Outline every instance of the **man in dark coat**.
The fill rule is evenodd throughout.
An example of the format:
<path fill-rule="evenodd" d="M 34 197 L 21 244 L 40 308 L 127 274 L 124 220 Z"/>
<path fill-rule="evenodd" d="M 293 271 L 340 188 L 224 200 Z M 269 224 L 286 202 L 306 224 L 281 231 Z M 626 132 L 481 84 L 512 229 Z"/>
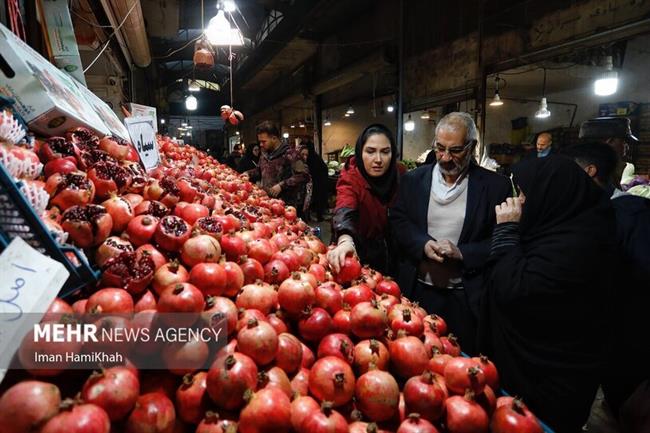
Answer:
<path fill-rule="evenodd" d="M 305 145 L 308 151 L 307 163 L 313 184 L 313 188 L 311 204 L 311 208 L 316 214 L 317 219 L 319 222 L 323 220 L 323 214 L 327 207 L 328 201 L 328 168 L 320 155 L 316 153 L 313 141 L 309 141 Z"/>
<path fill-rule="evenodd" d="M 466 113 L 450 113 L 437 124 L 433 151 L 436 155 L 437 164 L 425 165 L 404 175 L 400 182 L 397 200 L 388 213 L 395 242 L 404 254 L 399 270 L 398 281 L 403 292 L 429 312 L 439 314 L 447 321 L 450 331 L 457 335 L 464 350 L 469 353 L 475 352 L 476 330 L 482 286 L 481 272 L 490 252 L 490 239 L 495 221 L 495 206 L 503 201 L 512 189 L 506 178 L 479 167 L 473 160 L 473 153 L 478 140 L 478 132 L 471 116 Z"/>

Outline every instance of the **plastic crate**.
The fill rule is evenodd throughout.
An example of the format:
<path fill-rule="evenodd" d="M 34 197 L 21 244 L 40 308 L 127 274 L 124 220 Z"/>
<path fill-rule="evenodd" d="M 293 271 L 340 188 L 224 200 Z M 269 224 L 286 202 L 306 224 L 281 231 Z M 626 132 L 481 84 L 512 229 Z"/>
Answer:
<path fill-rule="evenodd" d="M 70 274 L 59 296 L 64 297 L 69 295 L 89 284 L 93 284 L 98 280 L 100 272 L 92 267 L 83 253 L 74 246 L 66 245 L 60 245 L 54 238 L 40 217 L 34 211 L 31 205 L 20 190 L 20 181 L 15 182 L 4 166 L 0 163 L 0 251 L 4 250 L 14 237 L 20 237 L 38 251 L 63 264 Z"/>

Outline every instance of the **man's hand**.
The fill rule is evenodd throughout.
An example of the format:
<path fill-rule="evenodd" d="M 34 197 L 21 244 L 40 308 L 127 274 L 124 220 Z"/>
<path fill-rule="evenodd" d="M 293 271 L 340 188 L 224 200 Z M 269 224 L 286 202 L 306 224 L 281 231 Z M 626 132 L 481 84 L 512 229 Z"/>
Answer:
<path fill-rule="evenodd" d="M 458 260 L 463 260 L 463 256 L 459 249 L 455 244 L 448 240 L 435 241 L 430 240 L 425 244 L 424 251 L 425 255 L 430 259 L 441 263 L 445 261 L 446 258 Z"/>
<path fill-rule="evenodd" d="M 282 187 L 279 185 L 281 184 L 277 184 L 272 187 L 271 187 L 269 191 L 269 195 L 272 197 L 278 197 L 282 190 Z"/>
<path fill-rule="evenodd" d="M 353 242 L 342 242 L 341 244 L 331 250 L 327 254 L 327 258 L 330 265 L 337 274 L 340 270 L 345 261 L 345 257 L 348 255 L 357 254 Z"/>
<path fill-rule="evenodd" d="M 496 220 L 497 224 L 509 222 L 520 222 L 521 218 L 522 210 L 522 205 L 523 201 L 521 197 L 516 197 L 514 198 L 507 198 L 507 200 L 501 204 L 495 207 L 496 216 Z"/>
<path fill-rule="evenodd" d="M 425 256 L 432 260 L 442 263 L 445 258 L 438 253 L 438 243 L 432 240 L 428 240 L 424 247 Z"/>

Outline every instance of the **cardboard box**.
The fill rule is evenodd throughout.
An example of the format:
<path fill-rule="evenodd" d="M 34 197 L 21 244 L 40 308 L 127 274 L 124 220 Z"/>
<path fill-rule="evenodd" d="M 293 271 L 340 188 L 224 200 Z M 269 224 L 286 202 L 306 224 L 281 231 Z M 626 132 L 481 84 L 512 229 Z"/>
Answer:
<path fill-rule="evenodd" d="M 87 88 L 81 84 L 77 83 L 79 90 L 98 115 L 103 121 L 111 135 L 119 137 L 130 141 L 130 136 L 126 127 L 114 111 L 100 98 Z"/>
<path fill-rule="evenodd" d="M 71 128 L 79 126 L 86 126 L 100 136 L 106 135 L 110 132 L 91 104 L 87 101 L 75 80 L 53 65 L 12 33 L 9 29 L 0 24 L 0 93 L 15 100 L 15 108 L 25 120 L 33 131 L 44 136 L 62 135 Z"/>

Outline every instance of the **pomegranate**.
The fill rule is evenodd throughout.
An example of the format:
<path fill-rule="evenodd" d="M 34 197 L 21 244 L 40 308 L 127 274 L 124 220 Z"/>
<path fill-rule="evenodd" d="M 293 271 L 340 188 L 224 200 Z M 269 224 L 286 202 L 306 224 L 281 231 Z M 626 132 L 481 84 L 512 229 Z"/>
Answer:
<path fill-rule="evenodd" d="M 272 326 L 266 322 L 260 322 L 255 319 L 251 319 L 245 328 L 243 328 L 238 332 L 237 337 L 238 344 L 237 345 L 238 351 L 250 357 L 259 365 L 264 365 L 268 364 L 274 360 L 278 347 L 278 337 Z"/>
<path fill-rule="evenodd" d="M 102 285 L 112 287 L 119 287 L 124 289 L 133 294 L 138 294 L 143 292 L 152 280 L 154 276 L 154 264 L 152 258 L 147 255 L 139 255 L 134 252 L 124 252 L 119 255 L 108 260 L 102 268 L 103 271 L 101 279 Z"/>
<path fill-rule="evenodd" d="M 217 263 L 199 263 L 193 266 L 189 276 L 190 282 L 202 291 L 205 296 L 220 296 L 226 290 L 227 274 L 223 267 Z"/>
<path fill-rule="evenodd" d="M 268 262 L 264 267 L 265 276 L 264 278 L 266 282 L 273 284 L 279 284 L 290 277 L 290 273 L 289 269 L 283 261 L 275 259 Z"/>
<path fill-rule="evenodd" d="M 261 263 L 255 259 L 243 256 L 240 262 L 240 268 L 244 275 L 244 284 L 249 284 L 253 283 L 258 280 L 264 280 L 264 269 Z"/>
<path fill-rule="evenodd" d="M 210 350 L 207 343 L 198 338 L 191 338 L 187 341 L 170 343 L 164 346 L 162 353 L 162 359 L 167 369 L 173 374 L 183 376 L 193 372 L 204 367 L 209 355 Z"/>
<path fill-rule="evenodd" d="M 367 285 L 363 284 L 359 284 L 351 287 L 342 291 L 343 298 L 343 302 L 353 307 L 362 302 L 369 302 L 374 299 L 374 295 L 371 289 Z"/>
<path fill-rule="evenodd" d="M 206 308 L 202 315 L 206 323 L 212 326 L 219 324 L 229 336 L 237 331 L 238 310 L 234 303 L 228 298 L 216 296 L 208 296 L 206 302 Z"/>
<path fill-rule="evenodd" d="M 93 166 L 99 162 L 110 162 L 114 163 L 118 162 L 107 153 L 101 150 L 97 149 L 87 149 L 81 151 L 77 160 L 80 169 L 85 170 L 89 170 Z"/>
<path fill-rule="evenodd" d="M 135 206 L 134 211 L 135 215 L 149 215 L 153 216 L 157 218 L 162 218 L 170 214 L 169 208 L 162 203 L 154 200 L 146 200 L 141 202 Z"/>
<path fill-rule="evenodd" d="M 258 373 L 258 384 L 257 390 L 268 388 L 275 388 L 279 389 L 283 392 L 291 399 L 293 392 L 290 381 L 286 373 L 280 368 L 276 366 L 264 371 Z"/>
<path fill-rule="evenodd" d="M 176 419 L 176 414 L 174 406 L 171 400 L 164 394 L 160 392 L 151 392 L 139 396 L 136 403 L 135 407 L 129 416 L 125 426 L 125 433 L 150 433 L 148 432 L 172 433 Z"/>
<path fill-rule="evenodd" d="M 112 162 L 108 162 L 100 161 L 92 166 L 87 173 L 88 179 L 92 181 L 95 186 L 97 198 L 106 199 L 112 195 L 125 192 L 130 186 L 132 182 L 132 178 L 128 170 Z"/>
<path fill-rule="evenodd" d="M 347 335 L 338 333 L 326 335 L 321 341 L 318 346 L 317 355 L 318 358 L 322 358 L 326 356 L 333 356 L 338 357 L 350 364 L 353 362 L 353 351 L 354 345 Z"/>
<path fill-rule="evenodd" d="M 411 413 L 406 420 L 401 423 L 396 433 L 439 433 L 439 430 L 432 424 L 428 420 L 421 418 L 420 414 L 416 413 Z"/>
<path fill-rule="evenodd" d="M 316 287 L 315 292 L 315 300 L 316 306 L 320 307 L 326 310 L 330 315 L 334 316 L 342 307 L 343 299 L 340 286 L 336 283 L 331 281 L 323 283 Z"/>
<path fill-rule="evenodd" d="M 191 232 L 190 227 L 185 221 L 178 217 L 169 215 L 161 219 L 156 229 L 154 236 L 155 241 L 166 251 L 179 251 L 183 245 L 190 237 Z"/>
<path fill-rule="evenodd" d="M 408 380 L 404 386 L 403 393 L 407 411 L 410 413 L 414 412 L 419 414 L 425 419 L 432 422 L 438 421 L 442 416 L 444 412 L 445 401 L 448 396 L 444 381 L 441 376 L 436 375 L 429 371 L 425 371 L 422 375 L 413 377 Z"/>
<path fill-rule="evenodd" d="M 123 367 L 115 367 L 106 369 L 101 372 L 93 372 L 84 385 L 81 392 L 81 396 L 84 402 L 94 404 L 105 410 L 111 421 L 117 421 L 126 417 L 135 405 L 138 398 L 140 387 L 138 378 L 130 369 Z"/>
<path fill-rule="evenodd" d="M 107 153 L 112 157 L 119 161 L 126 159 L 129 153 L 130 145 L 127 141 L 118 137 L 111 136 L 107 136 L 99 140 L 99 149 L 100 149 Z"/>
<path fill-rule="evenodd" d="M 192 267 L 200 263 L 214 263 L 218 262 L 221 255 L 221 248 L 218 241 L 211 236 L 207 235 L 197 235 L 191 237 L 183 243 L 181 251 L 181 257 L 184 263 L 189 266 Z"/>
<path fill-rule="evenodd" d="M 424 317 L 425 325 L 429 324 L 429 329 L 430 329 L 439 336 L 443 336 L 447 334 L 447 326 L 445 321 L 439 316 L 435 314 L 431 314 Z"/>
<path fill-rule="evenodd" d="M 515 399 L 498 407 L 494 413 L 490 425 L 490 431 L 494 433 L 542 433 L 543 429 L 535 417 L 520 399 Z"/>
<path fill-rule="evenodd" d="M 294 431 L 300 432 L 303 422 L 314 412 L 319 412 L 319 405 L 312 397 L 306 396 L 300 396 L 291 401 L 291 423 Z"/>
<path fill-rule="evenodd" d="M 389 360 L 389 352 L 385 345 L 377 340 L 372 339 L 370 340 L 364 340 L 360 342 L 354 347 L 353 356 L 353 362 L 355 367 L 359 374 L 363 374 L 367 372 L 371 363 L 379 370 L 388 370 Z"/>
<path fill-rule="evenodd" d="M 118 196 L 114 196 L 104 201 L 101 204 L 112 218 L 113 222 L 113 227 L 112 229 L 113 233 L 121 233 L 125 231 L 129 223 L 134 216 L 134 212 L 132 206 L 125 198 Z"/>
<path fill-rule="evenodd" d="M 467 389 L 473 391 L 475 395 L 482 393 L 485 386 L 485 376 L 478 363 L 472 359 L 461 357 L 457 357 L 448 361 L 444 371 L 444 376 L 447 387 L 450 392 L 457 394 L 464 395 Z"/>
<path fill-rule="evenodd" d="M 110 236 L 104 240 L 98 248 L 95 255 L 95 262 L 101 267 L 110 259 L 117 256 L 123 252 L 133 252 L 134 250 L 132 245 L 129 241 L 116 236 Z"/>
<path fill-rule="evenodd" d="M 293 315 L 297 315 L 307 308 L 312 306 L 316 299 L 314 289 L 311 284 L 301 279 L 300 273 L 294 272 L 290 278 L 283 281 L 278 290 L 278 303 L 282 309 Z"/>
<path fill-rule="evenodd" d="M 475 396 L 477 402 L 486 412 L 491 417 L 493 413 L 496 408 L 496 402 L 497 398 L 493 390 L 487 385 L 486 385 L 482 393 Z"/>
<path fill-rule="evenodd" d="M 373 369 L 371 365 L 371 369 L 358 378 L 355 385 L 355 396 L 358 409 L 367 417 L 374 422 L 386 421 L 392 418 L 397 414 L 400 395 L 399 387 L 396 381 L 390 373 L 381 370 Z"/>
<path fill-rule="evenodd" d="M 388 320 L 386 312 L 375 300 L 368 302 L 361 302 L 353 307 L 350 314 L 350 326 L 353 334 L 360 338 L 370 338 L 381 337 L 384 333 Z"/>
<path fill-rule="evenodd" d="M 50 305 L 47 311 L 43 317 L 42 317 L 41 321 L 45 322 L 52 321 L 59 321 L 66 315 L 70 315 L 74 314 L 73 308 L 67 302 L 60 298 L 55 298 L 53 302 Z"/>
<path fill-rule="evenodd" d="M 472 393 L 468 392 L 465 396 L 452 396 L 447 399 L 445 403 L 445 411 L 446 409 L 445 422 L 449 433 L 487 433 L 489 424 L 488 415 L 474 399 Z"/>
<path fill-rule="evenodd" d="M 246 244 L 240 237 L 233 234 L 223 234 L 220 241 L 223 251 L 226 255 L 227 259 L 232 261 L 238 259 L 246 254 L 247 250 Z M 218 225 L 222 223 L 217 222 Z M 216 217 L 211 217 L 216 219 Z"/>
<path fill-rule="evenodd" d="M 87 303 L 87 299 L 82 299 L 74 302 L 72 306 L 74 313 L 78 315 L 85 314 L 85 306 Z M 45 321 L 47 320 L 43 319 L 41 320 Z"/>
<path fill-rule="evenodd" d="M 422 374 L 427 367 L 429 359 L 424 345 L 422 341 L 416 337 L 403 335 L 403 331 L 400 331 L 397 338 L 389 343 L 389 350 L 391 363 L 395 372 L 402 377 L 409 378 L 413 376 Z"/>
<path fill-rule="evenodd" d="M 150 290 L 147 290 L 141 294 L 138 298 L 134 299 L 135 302 L 134 307 L 134 312 L 139 312 L 147 310 L 156 310 L 156 304 L 157 306 L 156 298 Z"/>
<path fill-rule="evenodd" d="M 375 290 L 376 294 L 386 294 L 394 296 L 400 299 L 401 291 L 398 285 L 391 277 L 386 277 L 377 283 Z"/>
<path fill-rule="evenodd" d="M 259 261 L 263 265 L 267 263 L 271 258 L 273 254 L 273 250 L 270 241 L 266 239 L 260 238 L 262 239 L 256 239 L 248 244 L 248 256 Z"/>
<path fill-rule="evenodd" d="M 135 206 L 141 202 L 143 198 L 140 194 L 142 193 L 146 184 L 148 178 L 144 170 L 141 165 L 137 162 L 131 161 L 122 161 L 121 164 L 128 172 L 132 176 L 132 181 L 131 185 L 128 189 L 129 193 L 127 195 L 135 195 L 140 198 L 132 205 Z M 130 197 L 124 197 L 128 199 Z"/>
<path fill-rule="evenodd" d="M 199 289 L 189 283 L 176 283 L 169 286 L 163 290 L 158 301 L 157 309 L 161 313 L 198 313 L 204 310 L 205 304 L 203 295 Z M 161 317 L 165 322 L 179 326 L 190 326 L 199 318 L 193 314 L 187 314 L 179 315 L 177 314 L 172 317 L 165 315 Z"/>
<path fill-rule="evenodd" d="M 297 258 L 300 266 L 308 268 L 314 261 L 316 255 L 312 251 L 305 247 L 295 245 L 291 247 Z"/>
<path fill-rule="evenodd" d="M 105 288 L 99 290 L 89 297 L 86 307 L 86 313 L 96 314 L 97 313 L 133 313 L 134 309 L 134 302 L 132 296 L 126 290 L 115 288 Z"/>
<path fill-rule="evenodd" d="M 340 269 L 339 272 L 334 275 L 336 280 L 340 284 L 344 284 L 349 283 L 354 280 L 358 278 L 361 274 L 361 264 L 356 256 L 347 256 L 344 261 L 343 265 Z"/>
<path fill-rule="evenodd" d="M 291 404 L 289 399 L 281 390 L 273 388 L 267 388 L 254 393 L 251 390 L 247 391 L 247 396 L 248 402 L 240 413 L 238 428 L 240 433 L 286 432 L 291 429 Z"/>
<path fill-rule="evenodd" d="M 178 179 L 177 185 L 179 190 L 179 194 L 181 199 L 182 200 L 189 203 L 193 202 L 199 191 L 197 189 L 194 185 L 192 179 L 185 177 Z"/>
<path fill-rule="evenodd" d="M 308 395 L 309 391 L 309 376 L 310 370 L 306 368 L 301 368 L 297 374 L 293 377 L 291 381 L 291 385 L 292 389 L 297 395 L 304 396 Z"/>
<path fill-rule="evenodd" d="M 135 217 L 128 223 L 126 231 L 129 241 L 133 243 L 136 246 L 141 246 L 149 243 L 155 234 L 159 222 L 158 218 L 148 215 L 141 215 Z"/>
<path fill-rule="evenodd" d="M 392 307 L 393 307 L 398 304 L 399 304 L 399 299 L 391 295 L 385 294 L 384 294 L 379 297 L 378 302 L 386 311 L 391 311 Z"/>
<path fill-rule="evenodd" d="M 103 433 L 109 433 L 110 429 L 110 421 L 106 412 L 98 406 L 94 404 L 77 404 L 72 400 L 65 400 L 61 405 L 61 410 L 59 414 L 50 419 L 39 431 L 42 433 L 70 433 L 74 432 Z"/>
<path fill-rule="evenodd" d="M 153 245 L 149 244 L 144 244 L 136 249 L 136 253 L 140 255 L 145 254 L 149 254 L 154 262 L 155 269 L 158 270 L 162 266 L 167 263 L 167 258 L 157 249 Z"/>
<path fill-rule="evenodd" d="M 160 295 L 164 289 L 172 284 L 179 283 L 187 283 L 190 279 L 190 275 L 187 271 L 187 269 L 176 260 L 172 260 L 171 262 L 165 264 L 158 268 L 154 274 L 152 285 L 157 294 Z"/>
<path fill-rule="evenodd" d="M 409 335 L 418 337 L 422 335 L 424 328 L 422 319 L 418 316 L 412 313 L 410 309 L 407 308 L 396 314 L 394 318 L 391 321 L 390 326 L 393 331 L 396 332 L 403 330 Z"/>
<path fill-rule="evenodd" d="M 332 320 L 333 331 L 336 332 L 346 334 L 350 334 L 351 330 L 350 309 L 349 305 L 344 303 L 341 310 L 337 311 Z"/>
<path fill-rule="evenodd" d="M 185 206 L 181 212 L 181 217 L 190 224 L 193 225 L 201 218 L 208 217 L 210 212 L 207 207 L 197 203 L 190 203 L 186 206 Z"/>
<path fill-rule="evenodd" d="M 206 216 L 197 219 L 193 226 L 193 232 L 198 234 L 202 234 L 211 236 L 221 243 L 221 244 L 222 252 L 226 253 L 224 245 L 222 243 L 223 235 L 223 228 L 215 217 Z"/>
<path fill-rule="evenodd" d="M 309 376 L 309 391 L 318 401 L 331 401 L 334 407 L 345 405 L 352 399 L 355 388 L 355 379 L 350 365 L 346 362 L 339 358 L 331 356 L 327 356 L 316 361 L 312 367 Z"/>
<path fill-rule="evenodd" d="M 485 376 L 486 384 L 490 386 L 493 390 L 495 389 L 499 389 L 499 376 L 496 367 L 493 362 L 489 360 L 487 356 L 481 355 L 478 357 L 471 358 L 478 363 Z"/>
<path fill-rule="evenodd" d="M 259 280 L 257 283 L 244 285 L 236 298 L 236 304 L 238 308 L 249 309 L 256 309 L 261 311 L 265 316 L 275 309 L 278 303 L 278 294 L 272 286 Z"/>
<path fill-rule="evenodd" d="M 238 315 L 237 330 L 238 332 L 242 329 L 246 328 L 250 320 L 254 319 L 260 322 L 266 322 L 266 317 L 261 311 L 254 309 L 238 309 Z"/>
<path fill-rule="evenodd" d="M 311 412 L 304 420 L 300 432 L 311 433 L 348 433 L 348 424 L 345 418 L 338 412 L 334 410 L 332 404 L 329 402 L 322 402 L 320 411 L 318 410 Z"/>
<path fill-rule="evenodd" d="M 441 353 L 441 352 L 438 348 L 434 347 L 432 350 L 432 356 L 428 364 L 428 369 L 435 373 L 440 375 L 444 375 L 444 370 L 449 360 L 454 358 L 450 355 Z"/>
<path fill-rule="evenodd" d="M 56 159 L 70 157 L 69 160 L 74 160 L 79 151 L 76 145 L 62 137 L 52 137 L 47 139 L 46 139 L 39 149 L 39 157 L 44 162 L 48 162 Z"/>
<path fill-rule="evenodd" d="M 320 341 L 326 335 L 330 332 L 332 325 L 332 318 L 324 309 L 316 307 L 312 309 L 308 308 L 304 313 L 303 317 L 298 321 L 298 329 L 301 336 L 304 340 L 312 342 Z"/>
<path fill-rule="evenodd" d="M 289 332 L 289 327 L 285 319 L 285 315 L 279 309 L 277 312 L 271 313 L 267 315 L 267 320 L 276 331 L 278 335 L 285 332 Z"/>
<path fill-rule="evenodd" d="M 244 394 L 247 389 L 255 389 L 257 382 L 257 377 L 258 371 L 254 361 L 247 356 L 241 353 L 235 353 L 226 356 L 218 357 L 209 369 L 207 379 L 207 390 L 210 397 L 218 406 L 226 410 L 235 410 L 241 407 L 244 403 Z"/>
<path fill-rule="evenodd" d="M 40 381 L 28 380 L 17 383 L 3 393 L 0 399 L 0 423 L 5 433 L 22 433 L 36 431 L 46 422 L 58 413 L 61 400 L 60 391 L 56 385 Z"/>
<path fill-rule="evenodd" d="M 69 238 L 78 246 L 82 248 L 86 248 L 100 245 L 110 234 L 113 224 L 111 216 L 107 213 L 105 208 L 98 205 L 88 204 L 83 206 L 74 206 L 70 207 L 63 213 L 61 226 L 69 234 Z"/>
<path fill-rule="evenodd" d="M 51 176 L 55 174 L 66 174 L 74 172 L 78 170 L 76 161 L 66 158 L 57 158 L 59 159 L 54 159 L 46 163 L 44 167 L 44 174 L 45 178 L 49 178 Z"/>
<path fill-rule="evenodd" d="M 434 333 L 429 331 L 429 332 L 425 331 L 422 335 L 423 341 L 427 350 L 427 353 L 433 353 L 434 348 L 441 352 L 442 350 L 442 344 L 438 336 Z"/>
<path fill-rule="evenodd" d="M 292 374 L 300 370 L 303 353 L 302 346 L 299 340 L 294 335 L 287 333 L 282 333 L 278 335 L 278 348 L 275 357 L 275 365 L 281 368 L 288 374 Z"/>
<path fill-rule="evenodd" d="M 450 333 L 448 336 L 444 336 L 440 338 L 441 344 L 442 344 L 443 352 L 448 354 L 454 357 L 457 357 L 461 355 L 461 349 L 457 339 L 454 334 Z"/>
<path fill-rule="evenodd" d="M 237 426 L 236 422 L 228 420 L 220 420 L 218 413 L 211 411 L 206 411 L 205 416 L 198 425 L 195 433 L 237 433 Z"/>
<path fill-rule="evenodd" d="M 272 260 L 279 260 L 285 263 L 290 272 L 298 271 L 300 267 L 300 263 L 297 255 L 290 249 L 284 249 L 273 254 Z"/>

